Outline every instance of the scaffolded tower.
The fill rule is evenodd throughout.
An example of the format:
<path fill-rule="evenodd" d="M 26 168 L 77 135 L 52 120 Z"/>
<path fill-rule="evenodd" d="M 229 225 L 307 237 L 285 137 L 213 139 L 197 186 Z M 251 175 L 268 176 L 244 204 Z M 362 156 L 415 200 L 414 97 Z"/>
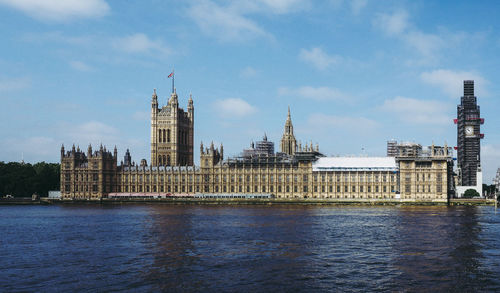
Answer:
<path fill-rule="evenodd" d="M 461 99 L 461 104 L 457 106 L 457 117 L 454 121 L 457 126 L 457 156 L 459 176 L 459 185 L 464 186 L 475 186 L 477 183 L 477 172 L 481 171 L 480 156 L 480 141 L 485 135 L 480 133 L 480 125 L 484 123 L 484 119 L 480 117 L 480 108 L 477 104 L 477 99 L 474 95 L 474 80 L 464 80 L 464 95 Z"/>

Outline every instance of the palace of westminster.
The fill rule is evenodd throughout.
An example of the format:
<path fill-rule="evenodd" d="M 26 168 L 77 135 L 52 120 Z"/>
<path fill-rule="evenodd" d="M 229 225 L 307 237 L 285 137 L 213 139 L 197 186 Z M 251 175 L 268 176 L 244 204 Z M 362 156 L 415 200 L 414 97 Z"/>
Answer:
<path fill-rule="evenodd" d="M 295 137 L 289 108 L 280 145 L 280 152 L 275 152 L 273 142 L 268 141 L 266 136 L 242 152 L 241 156 L 225 159 L 223 146 L 215 147 L 212 143 L 209 147 L 200 146 L 200 166 L 194 166 L 194 106 L 192 96 L 188 99 L 187 112 L 179 106 L 177 93 L 174 89 L 166 105 L 159 109 L 156 89 L 151 99 L 151 157 L 149 166 L 144 158 L 139 165 L 132 162 L 130 151 L 126 151 L 123 161 L 119 163 L 116 146 L 112 152 L 101 145 L 96 151 L 90 145 L 86 152 L 74 146 L 68 151 L 61 147 L 61 199 L 99 199 L 118 194 L 141 197 L 149 195 L 166 196 L 190 196 L 198 194 L 225 195 L 264 194 L 277 199 L 293 198 L 362 201 L 447 201 L 454 191 L 457 183 L 453 171 L 452 147 L 431 145 L 424 149 L 420 144 L 387 142 L 387 157 L 325 157 L 319 150 L 318 145 L 300 145 Z"/>

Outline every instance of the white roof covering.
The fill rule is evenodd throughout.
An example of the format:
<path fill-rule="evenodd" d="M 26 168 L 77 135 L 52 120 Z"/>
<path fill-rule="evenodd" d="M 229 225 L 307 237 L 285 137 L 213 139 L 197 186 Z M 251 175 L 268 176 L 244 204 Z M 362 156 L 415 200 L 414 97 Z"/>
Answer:
<path fill-rule="evenodd" d="M 346 171 L 350 170 L 357 171 L 384 170 L 391 171 L 396 171 L 397 167 L 395 157 L 322 157 L 313 163 L 313 171 L 339 171 L 344 170 Z"/>

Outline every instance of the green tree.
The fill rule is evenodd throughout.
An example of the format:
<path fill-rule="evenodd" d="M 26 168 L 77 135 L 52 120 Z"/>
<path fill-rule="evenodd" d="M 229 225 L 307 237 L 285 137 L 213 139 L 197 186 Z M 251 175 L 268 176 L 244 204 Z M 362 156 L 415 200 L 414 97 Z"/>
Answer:
<path fill-rule="evenodd" d="M 60 185 L 60 165 L 55 163 L 49 163 L 41 162 L 33 165 L 14 162 L 6 163 L 0 161 L 0 195 L 2 196 L 10 194 L 16 197 L 28 197 L 35 193 L 39 194 L 41 196 L 47 196 L 49 190 L 58 190 Z"/>
<path fill-rule="evenodd" d="M 474 189 L 467 189 L 464 193 L 463 197 L 466 198 L 471 198 L 476 197 L 481 195 Z"/>

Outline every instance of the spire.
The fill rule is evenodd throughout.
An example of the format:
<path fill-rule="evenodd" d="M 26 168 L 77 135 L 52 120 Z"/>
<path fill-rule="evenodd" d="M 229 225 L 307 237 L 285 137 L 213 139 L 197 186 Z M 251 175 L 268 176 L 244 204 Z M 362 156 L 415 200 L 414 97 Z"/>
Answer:
<path fill-rule="evenodd" d="M 263 141 L 267 141 L 267 136 L 265 132 L 264 134 Z"/>

